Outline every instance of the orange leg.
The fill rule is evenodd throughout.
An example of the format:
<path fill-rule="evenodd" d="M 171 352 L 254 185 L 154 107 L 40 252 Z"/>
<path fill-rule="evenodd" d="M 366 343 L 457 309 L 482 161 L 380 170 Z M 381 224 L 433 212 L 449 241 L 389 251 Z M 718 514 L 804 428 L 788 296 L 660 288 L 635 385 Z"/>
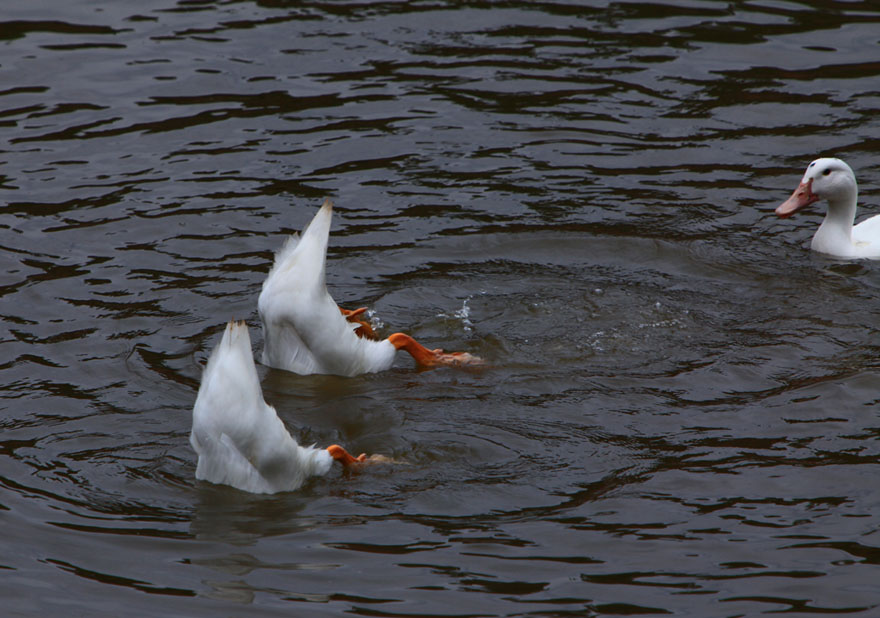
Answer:
<path fill-rule="evenodd" d="M 362 454 L 355 458 L 345 449 L 341 445 L 333 445 L 327 447 L 327 450 L 333 458 L 347 468 L 352 465 L 364 463 L 366 459 L 366 454 Z"/>
<path fill-rule="evenodd" d="M 395 333 L 388 337 L 388 341 L 398 350 L 403 349 L 409 353 L 419 365 L 426 367 L 432 367 L 445 365 L 449 366 L 484 365 L 484 360 L 467 352 L 446 353 L 441 349 L 430 350 L 420 344 L 410 336 L 403 333 Z"/>
<path fill-rule="evenodd" d="M 355 310 L 349 310 L 339 307 L 340 311 L 347 321 L 361 325 L 354 331 L 360 337 L 374 340 L 378 340 L 379 338 L 374 331 L 368 322 L 359 318 L 367 309 L 366 307 L 362 307 Z"/>
<path fill-rule="evenodd" d="M 380 464 L 390 464 L 397 463 L 395 460 L 387 456 L 379 454 L 374 454 L 368 457 L 366 454 L 362 454 L 355 458 L 342 447 L 339 445 L 332 445 L 326 449 L 334 459 L 342 464 L 347 471 L 359 471 L 363 468 L 369 465 Z"/>

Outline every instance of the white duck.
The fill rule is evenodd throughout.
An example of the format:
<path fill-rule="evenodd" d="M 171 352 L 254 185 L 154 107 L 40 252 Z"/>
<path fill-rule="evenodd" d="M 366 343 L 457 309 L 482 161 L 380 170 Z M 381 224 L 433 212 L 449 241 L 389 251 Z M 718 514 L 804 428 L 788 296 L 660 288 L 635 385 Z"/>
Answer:
<path fill-rule="evenodd" d="M 221 341 L 212 352 L 204 372 L 193 411 L 193 423 L 190 441 L 198 456 L 196 478 L 219 484 L 226 484 L 252 493 L 272 493 L 297 489 L 311 476 L 327 474 L 335 458 L 345 466 L 370 462 L 364 455 L 354 459 L 342 446 L 334 445 L 326 449 L 299 446 L 272 407 L 265 403 L 252 355 L 249 333 L 245 323 L 229 321 Z"/>
<path fill-rule="evenodd" d="M 811 247 L 814 251 L 842 258 L 880 258 L 880 216 L 873 216 L 854 226 L 857 205 L 858 187 L 853 170 L 843 161 L 836 158 L 820 158 L 810 163 L 798 187 L 789 199 L 775 209 L 777 216 L 786 218 L 810 204 L 823 199 L 828 201 L 826 216 L 812 239 Z"/>
<path fill-rule="evenodd" d="M 396 333 L 383 340 L 378 340 L 369 325 L 359 319 L 365 308 L 349 311 L 340 308 L 327 291 L 325 280 L 326 253 L 332 216 L 332 202 L 327 199 L 300 237 L 294 234 L 276 254 L 274 264 L 262 287 L 258 302 L 264 337 L 262 364 L 304 375 L 316 373 L 349 376 L 386 370 L 391 367 L 397 350 L 405 349 L 421 366 L 480 364 L 482 359 L 467 353 L 443 353 L 441 349 L 429 350 L 404 333 Z"/>

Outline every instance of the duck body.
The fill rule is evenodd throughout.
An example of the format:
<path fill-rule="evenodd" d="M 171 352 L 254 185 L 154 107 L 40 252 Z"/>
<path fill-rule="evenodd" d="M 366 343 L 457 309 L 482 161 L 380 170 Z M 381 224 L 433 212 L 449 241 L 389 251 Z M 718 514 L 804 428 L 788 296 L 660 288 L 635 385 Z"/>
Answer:
<path fill-rule="evenodd" d="M 778 207 L 775 212 L 778 216 L 786 218 L 812 203 L 824 199 L 828 203 L 826 215 L 811 242 L 811 250 L 839 258 L 855 258 L 880 259 L 880 216 L 873 216 L 854 226 L 858 197 L 858 186 L 852 169 L 842 160 L 835 158 L 820 158 L 810 163 L 799 185 L 790 198 Z"/>
<path fill-rule="evenodd" d="M 297 489 L 311 476 L 327 474 L 335 457 L 329 449 L 300 446 L 290 434 L 273 408 L 264 401 L 252 355 L 249 333 L 245 323 L 229 321 L 220 342 L 213 351 L 205 368 L 193 411 L 193 422 L 190 441 L 198 456 L 196 478 L 218 484 L 226 484 L 252 493 L 272 493 Z"/>
<path fill-rule="evenodd" d="M 264 365 L 304 375 L 316 373 L 350 376 L 387 370 L 393 365 L 397 349 L 405 349 L 422 366 L 483 364 L 481 358 L 465 353 L 444 353 L 441 349 L 429 350 L 404 333 L 394 333 L 386 339 L 378 339 L 366 323 L 357 318 L 365 309 L 342 311 L 327 291 L 325 275 L 326 254 L 332 217 L 332 202 L 327 199 L 300 236 L 291 236 L 275 257 L 274 263 L 263 285 L 258 301 L 258 307 L 263 329 L 264 347 L 261 359 Z"/>
<path fill-rule="evenodd" d="M 386 370 L 392 366 L 397 349 L 388 341 L 360 337 L 355 332 L 357 324 L 347 320 L 327 290 L 325 280 L 325 266 L 333 204 L 327 200 L 299 238 L 292 235 L 276 255 L 274 264 L 262 287 L 258 302 L 264 337 L 262 364 L 304 375 L 316 373 L 349 376 Z"/>

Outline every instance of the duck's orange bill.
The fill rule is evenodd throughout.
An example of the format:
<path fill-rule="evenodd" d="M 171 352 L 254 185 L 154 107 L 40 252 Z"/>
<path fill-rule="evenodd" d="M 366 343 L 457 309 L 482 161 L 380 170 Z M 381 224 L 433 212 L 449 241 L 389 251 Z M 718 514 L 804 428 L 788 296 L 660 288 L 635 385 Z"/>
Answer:
<path fill-rule="evenodd" d="M 811 191 L 812 178 L 805 183 L 801 183 L 788 200 L 777 207 L 775 211 L 776 215 L 782 218 L 787 218 L 806 206 L 821 199 Z"/>

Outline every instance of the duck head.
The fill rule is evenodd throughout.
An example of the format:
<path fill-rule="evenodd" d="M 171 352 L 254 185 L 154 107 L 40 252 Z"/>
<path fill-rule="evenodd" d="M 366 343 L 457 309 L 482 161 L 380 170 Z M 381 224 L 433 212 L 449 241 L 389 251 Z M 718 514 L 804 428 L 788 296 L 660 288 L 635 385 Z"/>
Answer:
<path fill-rule="evenodd" d="M 810 163 L 799 185 L 790 198 L 776 208 L 775 212 L 779 217 L 786 218 L 807 206 L 822 199 L 827 200 L 830 208 L 855 206 L 857 194 L 857 186 L 853 170 L 843 161 L 836 158 L 819 158 Z"/>

